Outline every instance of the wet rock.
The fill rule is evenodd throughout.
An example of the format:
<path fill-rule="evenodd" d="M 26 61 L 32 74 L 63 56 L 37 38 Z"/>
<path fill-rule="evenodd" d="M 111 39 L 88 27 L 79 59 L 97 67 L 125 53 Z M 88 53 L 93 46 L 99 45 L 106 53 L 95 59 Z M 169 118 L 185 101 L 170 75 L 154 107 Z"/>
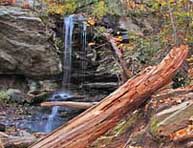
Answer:
<path fill-rule="evenodd" d="M 59 88 L 58 83 L 52 80 L 44 80 L 40 81 L 34 80 L 28 80 L 29 91 L 27 93 L 26 101 L 29 103 L 35 104 L 37 103 L 41 103 L 41 102 L 46 100 L 49 96 L 53 92 L 57 89 Z"/>
<path fill-rule="evenodd" d="M 40 103 L 46 100 L 49 96 L 49 94 L 50 96 L 52 92 L 45 91 L 41 91 L 35 90 L 37 91 L 29 91 L 27 94 L 26 101 L 31 104 L 35 104 Z"/>
<path fill-rule="evenodd" d="M 118 16 L 112 15 L 107 15 L 103 17 L 102 20 L 101 24 L 106 27 L 109 28 L 115 28 L 117 25 L 118 20 Z"/>
<path fill-rule="evenodd" d="M 141 28 L 136 24 L 133 22 L 131 18 L 127 17 L 121 17 L 119 20 L 119 27 L 120 29 L 129 30 L 127 31 L 131 33 L 142 34 Z"/>
<path fill-rule="evenodd" d="M 9 97 L 11 101 L 11 102 L 15 102 L 20 103 L 24 102 L 24 95 L 20 90 L 16 89 L 8 89 L 7 92 L 6 92 Z"/>
<path fill-rule="evenodd" d="M 33 135 L 28 132 L 24 130 L 20 130 L 19 132 L 19 136 L 28 137 L 32 136 Z"/>
<path fill-rule="evenodd" d="M 29 90 L 30 92 L 39 91 L 41 87 L 38 81 L 30 80 L 28 80 L 28 84 Z"/>
<path fill-rule="evenodd" d="M 6 126 L 4 124 L 0 123 L 0 130 L 1 132 L 5 132 Z"/>
<path fill-rule="evenodd" d="M 107 83 L 103 82 L 99 82 L 97 83 L 93 83 L 83 84 L 82 87 L 89 89 L 102 89 L 113 90 L 117 88 L 118 86 L 119 85 L 115 82 L 105 82 Z"/>
<path fill-rule="evenodd" d="M 77 100 L 75 101 L 80 100 L 81 100 L 85 98 L 84 96 L 76 95 L 67 95 L 60 93 L 62 94 L 59 93 L 54 95 L 53 96 L 53 97 L 48 99 L 48 101 L 53 101 L 54 100 L 61 101 L 65 101 L 63 100 L 68 101 L 72 101 Z"/>
<path fill-rule="evenodd" d="M 25 77 L 21 76 L 13 75 L 14 76 L 6 75 L 0 75 L 0 90 L 8 90 L 9 88 L 18 89 L 22 91 L 22 92 L 26 92 L 28 89 L 27 83 Z"/>
<path fill-rule="evenodd" d="M 0 44 L 0 74 L 14 74 L 23 75 L 27 77 L 32 77 L 37 79 L 47 77 L 61 73 L 61 62 L 59 56 L 56 52 L 56 50 L 53 46 L 50 41 L 52 34 L 50 30 L 46 29 L 46 27 L 43 23 L 41 19 L 34 13 L 29 10 L 25 10 L 20 8 L 14 7 L 4 6 L 0 6 L 0 39 L 1 37 Z"/>
<path fill-rule="evenodd" d="M 39 82 L 41 86 L 41 89 L 47 91 L 53 91 L 59 88 L 58 83 L 52 80 L 43 80 L 45 81 L 41 81 Z"/>
<path fill-rule="evenodd" d="M 84 78 L 86 82 L 87 81 L 92 83 L 97 82 L 116 82 L 118 81 L 117 76 L 116 74 L 112 73 L 108 72 L 110 73 L 105 72 L 107 73 L 101 73 L 95 72 L 91 71 L 93 72 L 88 72 L 86 75 L 82 74 L 74 73 L 72 76 L 72 78 L 76 81 L 80 80 Z M 107 66 L 105 62 L 105 65 L 104 63 L 102 64 L 98 67 L 98 71 L 102 71 L 104 67 L 105 70 L 105 66 Z M 112 69 L 112 65 L 109 64 L 109 65 L 108 65 L 110 69 L 110 67 L 111 66 Z M 106 71 L 109 70 L 108 68 L 106 68 Z"/>

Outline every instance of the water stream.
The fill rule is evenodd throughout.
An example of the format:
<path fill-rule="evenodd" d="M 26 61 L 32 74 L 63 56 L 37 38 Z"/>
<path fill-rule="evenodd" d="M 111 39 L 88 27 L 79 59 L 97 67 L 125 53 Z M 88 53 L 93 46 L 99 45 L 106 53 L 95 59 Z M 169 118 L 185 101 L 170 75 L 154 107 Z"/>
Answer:
<path fill-rule="evenodd" d="M 54 127 L 53 128 L 53 123 L 56 116 L 58 112 L 59 106 L 54 106 L 53 108 L 52 106 L 52 111 L 48 118 L 48 120 L 46 124 L 45 129 L 45 130 L 43 131 L 48 132 L 52 131 Z"/>
<path fill-rule="evenodd" d="M 74 15 L 70 15 L 70 16 L 64 18 L 64 28 L 63 26 L 65 32 L 64 47 L 64 51 L 63 72 L 64 70 L 63 74 L 62 87 L 63 87 L 65 91 L 70 89 L 71 76 L 72 64 L 72 38 L 74 26 L 74 18 L 73 20 Z M 54 128 L 54 121 L 58 113 L 58 110 L 61 108 L 58 106 L 53 106 L 52 109 L 51 113 L 48 117 L 48 119 L 47 123 L 45 127 L 45 132 L 49 132 L 53 130 Z M 57 99 L 58 98 L 54 96 L 56 95 L 54 94 L 51 99 L 51 101 L 56 101 Z M 61 97 L 64 101 L 66 99 L 62 97 Z M 58 95 L 60 95 L 59 93 Z"/>
<path fill-rule="evenodd" d="M 81 29 L 82 34 L 81 32 L 82 38 L 81 42 L 82 40 L 82 57 L 86 59 L 85 55 L 86 56 L 87 41 L 87 26 L 86 22 L 83 22 L 82 25 L 82 29 L 81 27 L 82 31 Z M 83 77 L 82 78 L 82 82 L 83 84 L 85 80 L 84 79 L 85 75 L 85 71 L 86 67 L 85 68 L 86 65 L 84 60 L 82 60 L 81 62 L 81 66 Z M 82 19 L 84 19 L 83 17 Z"/>
<path fill-rule="evenodd" d="M 48 117 L 48 118 L 47 122 L 45 126 L 44 132 L 49 132 L 55 129 L 57 126 L 56 120 L 58 115 L 58 112 L 60 108 L 59 106 L 56 106 L 52 107 L 52 109 L 51 113 Z M 50 97 L 50 101 L 57 101 L 58 99 L 63 100 L 65 100 L 70 97 L 70 94 L 63 92 L 58 92 L 54 94 L 53 94 L 51 98 Z"/>
<path fill-rule="evenodd" d="M 64 101 L 67 96 L 68 98 L 69 97 L 69 93 L 66 93 L 70 91 L 71 83 L 72 65 L 72 46 L 73 42 L 72 39 L 75 22 L 76 24 L 77 22 L 81 24 L 81 32 L 82 52 L 85 56 L 85 50 L 87 45 L 86 39 L 87 41 L 86 32 L 87 27 L 85 22 L 80 23 L 83 19 L 83 17 L 81 15 L 79 19 L 73 19 L 75 18 L 74 15 L 70 15 L 70 16 L 64 18 L 65 39 L 64 40 L 64 51 L 63 72 L 64 70 L 63 75 L 62 86 L 64 90 L 65 91 L 60 94 L 57 94 L 57 95 L 65 94 L 66 96 L 65 98 L 64 96 L 62 97 L 60 96 Z M 56 128 L 54 125 L 55 120 L 58 114 L 58 112 L 60 108 L 59 106 L 53 106 L 52 109 L 51 113 L 48 117 L 48 120 L 45 127 L 45 132 L 49 132 Z M 57 99 L 56 95 L 55 93 L 50 100 L 52 101 L 56 101 Z M 84 71 L 84 61 L 82 61 L 81 63 L 81 67 Z"/>
<path fill-rule="evenodd" d="M 65 36 L 64 47 L 65 45 L 64 49 L 64 53 L 63 70 L 64 71 L 63 74 L 63 80 L 62 82 L 63 88 L 67 89 L 71 89 L 69 88 L 70 86 L 71 78 L 72 62 L 72 38 L 74 26 L 74 15 L 71 15 L 65 18 L 64 19 Z"/>

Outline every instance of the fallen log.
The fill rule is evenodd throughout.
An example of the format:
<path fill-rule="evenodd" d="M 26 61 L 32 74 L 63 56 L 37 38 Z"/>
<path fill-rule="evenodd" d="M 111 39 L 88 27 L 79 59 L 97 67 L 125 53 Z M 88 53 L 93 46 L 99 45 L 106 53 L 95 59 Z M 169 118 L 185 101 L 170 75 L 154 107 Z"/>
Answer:
<path fill-rule="evenodd" d="M 177 70 L 181 65 L 186 57 L 188 52 L 188 46 L 182 45 L 178 48 L 173 48 L 170 52 L 158 66 L 151 67 L 147 69 L 142 72 L 137 76 L 132 78 L 125 83 L 115 91 L 105 98 L 100 102 L 96 105 L 92 107 L 70 121 L 66 124 L 60 127 L 38 142 L 32 145 L 31 148 L 46 148 L 50 147 L 55 148 L 83 148 L 88 147 L 91 142 L 92 142 L 98 137 L 116 125 L 116 124 L 124 115 L 130 111 L 132 111 L 138 107 L 151 95 L 157 90 L 169 82 L 174 75 Z"/>
<path fill-rule="evenodd" d="M 45 102 L 41 103 L 41 106 L 45 107 L 60 106 L 72 108 L 79 109 L 87 109 L 91 107 L 92 107 L 92 106 L 97 104 L 97 102 L 80 102 L 66 101 L 56 101 L 52 102 Z"/>

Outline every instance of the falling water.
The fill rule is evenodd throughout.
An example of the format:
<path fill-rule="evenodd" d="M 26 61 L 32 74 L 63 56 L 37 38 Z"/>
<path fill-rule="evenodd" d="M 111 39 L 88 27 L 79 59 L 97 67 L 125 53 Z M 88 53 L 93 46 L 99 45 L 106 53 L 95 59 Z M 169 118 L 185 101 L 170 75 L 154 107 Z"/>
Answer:
<path fill-rule="evenodd" d="M 67 93 L 70 89 L 71 78 L 72 64 L 72 39 L 73 31 L 75 23 L 80 23 L 81 20 L 81 33 L 82 45 L 82 50 L 81 48 L 83 55 L 81 56 L 85 56 L 86 54 L 87 38 L 87 34 L 86 32 L 87 28 L 86 23 L 82 21 L 84 19 L 81 15 L 79 19 L 79 20 L 74 19 L 74 15 L 67 16 L 69 17 L 64 18 L 65 40 L 63 41 L 65 41 L 64 45 L 65 45 L 64 49 L 64 53 L 63 72 L 63 78 L 62 85 L 64 90 L 65 88 L 65 92 L 57 94 L 58 96 L 59 94 L 61 99 L 62 97 L 64 101 L 66 97 L 69 97 L 69 93 Z M 58 106 L 54 106 L 52 109 L 51 114 L 49 115 L 47 123 L 45 127 L 45 132 L 49 132 L 53 130 L 55 128 L 54 123 L 55 120 L 58 113 L 58 110 L 61 108 Z M 56 94 L 54 94 L 51 99 L 52 101 L 56 101 L 57 99 Z M 86 69 L 84 68 L 85 62 L 83 61 L 82 60 L 81 65 L 82 70 Z M 64 93 L 66 96 L 61 97 Z"/>
<path fill-rule="evenodd" d="M 64 61 L 63 66 L 64 64 L 63 71 L 64 71 L 63 76 L 63 83 L 62 81 L 63 88 L 68 89 L 70 88 L 71 76 L 72 59 L 72 38 L 74 26 L 74 18 L 73 20 L 74 15 L 70 15 L 70 16 L 65 18 L 64 20 L 65 36 L 65 41 L 64 45 L 65 43 L 64 52 Z"/>
<path fill-rule="evenodd" d="M 64 18 L 65 39 L 64 42 L 65 40 L 64 46 L 65 44 L 64 51 L 63 72 L 63 76 L 62 85 L 65 90 L 66 91 L 70 89 L 71 76 L 72 58 L 72 38 L 74 26 L 74 18 L 73 20 L 74 15 L 67 16 L 69 17 Z M 53 130 L 54 128 L 54 121 L 58 113 L 58 110 L 61 108 L 58 106 L 53 106 L 52 109 L 51 113 L 48 118 L 48 121 L 45 127 L 45 132 L 49 132 Z M 57 97 L 52 97 L 52 101 L 56 101 Z M 61 95 L 60 93 L 59 95 Z M 62 98 L 64 98 L 63 96 Z"/>
<path fill-rule="evenodd" d="M 47 122 L 44 130 L 45 132 L 49 132 L 56 128 L 57 126 L 58 125 L 54 123 L 58 123 L 56 121 L 58 113 L 58 111 L 60 108 L 59 106 L 55 106 L 53 107 L 52 108 L 51 114 L 48 116 L 48 120 Z M 65 100 L 71 96 L 70 94 L 63 92 L 56 92 L 55 95 L 54 93 L 50 99 L 52 101 L 57 101 L 59 99 Z"/>
<path fill-rule="evenodd" d="M 53 108 L 52 106 L 52 111 L 48 118 L 48 120 L 45 127 L 45 132 L 49 132 L 53 130 L 54 129 L 53 124 L 54 122 L 52 121 L 54 121 L 56 116 L 58 112 L 59 106 L 54 106 Z"/>
<path fill-rule="evenodd" d="M 45 132 L 49 132 L 53 130 L 54 126 L 53 127 L 54 121 L 58 112 L 59 106 L 56 106 L 52 107 L 52 109 L 51 113 L 48 117 L 48 119 L 44 130 Z M 54 101 L 56 97 L 54 96 L 56 95 L 53 95 L 50 100 Z"/>
<path fill-rule="evenodd" d="M 85 51 L 86 50 L 87 42 L 87 26 L 86 22 L 83 22 L 82 27 L 82 50 Z"/>
<path fill-rule="evenodd" d="M 83 59 L 86 59 L 86 54 L 87 40 L 87 26 L 86 22 L 83 22 L 81 28 L 81 33 L 82 47 L 81 51 L 82 53 L 83 60 L 81 61 L 81 65 L 82 77 L 82 81 L 81 79 L 82 83 L 86 80 L 84 79 L 85 77 L 85 73 L 86 65 L 86 61 Z M 82 19 L 84 19 L 83 17 Z"/>

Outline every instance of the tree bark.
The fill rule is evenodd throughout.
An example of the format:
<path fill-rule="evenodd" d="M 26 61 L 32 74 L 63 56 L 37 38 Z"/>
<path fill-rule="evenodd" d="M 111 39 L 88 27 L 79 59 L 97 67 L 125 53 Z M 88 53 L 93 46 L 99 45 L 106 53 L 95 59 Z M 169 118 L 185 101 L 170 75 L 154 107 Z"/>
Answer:
<path fill-rule="evenodd" d="M 88 147 L 91 142 L 92 142 L 98 137 L 116 125 L 117 122 L 120 121 L 123 116 L 130 111 L 132 111 L 138 107 L 151 95 L 157 90 L 169 82 L 176 71 L 180 67 L 187 55 L 188 51 L 188 46 L 182 45 L 178 48 L 173 48 L 170 52 L 159 65 L 146 69 L 137 76 L 132 78 L 129 80 L 115 91 L 100 102 L 96 105 L 92 107 L 70 121 L 66 124 L 60 127 L 38 142 L 32 145 L 31 148 L 83 148 Z"/>
<path fill-rule="evenodd" d="M 97 104 L 97 102 L 80 102 L 66 101 L 55 101 L 53 102 L 45 102 L 41 103 L 41 106 L 49 107 L 56 106 L 60 106 L 72 108 L 79 109 L 87 109 L 91 107 L 92 107 L 92 106 Z"/>
<path fill-rule="evenodd" d="M 114 57 L 117 63 L 120 67 L 122 70 L 122 81 L 124 82 L 128 80 L 129 76 L 131 76 L 131 72 L 128 70 L 126 61 L 125 60 L 123 56 L 123 54 L 119 48 L 117 46 L 115 41 L 111 35 L 107 33 L 103 33 L 105 37 L 106 37 L 108 41 L 111 45 L 113 49 L 114 55 Z"/>

